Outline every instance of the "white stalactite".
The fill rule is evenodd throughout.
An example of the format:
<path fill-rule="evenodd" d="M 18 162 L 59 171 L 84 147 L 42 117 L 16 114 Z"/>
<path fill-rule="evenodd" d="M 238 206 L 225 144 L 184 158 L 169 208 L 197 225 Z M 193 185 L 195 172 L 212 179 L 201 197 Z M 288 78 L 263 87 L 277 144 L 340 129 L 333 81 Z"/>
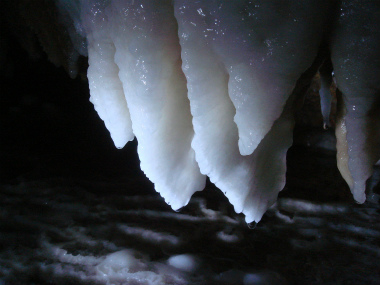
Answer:
<path fill-rule="evenodd" d="M 267 208 L 273 204 L 285 184 L 286 154 L 292 143 L 294 88 L 299 78 L 314 62 L 328 27 L 333 31 L 329 40 L 332 61 L 338 87 L 344 95 L 340 101 L 336 131 L 339 168 L 358 203 L 365 200 L 365 182 L 371 174 L 373 165 L 380 157 L 379 106 L 380 40 L 379 3 L 362 3 L 358 0 L 342 1 L 340 9 L 341 13 L 335 26 L 329 20 L 333 2 L 313 0 L 301 1 L 205 1 L 165 0 L 161 1 L 85 0 L 72 1 L 56 0 L 59 8 L 65 10 L 62 17 L 72 17 L 65 22 L 66 27 L 75 27 L 80 37 L 70 36 L 80 54 L 80 42 L 82 35 L 87 37 L 89 63 L 88 75 L 92 102 L 109 131 L 117 147 L 122 147 L 136 135 L 141 167 L 156 189 L 175 210 L 187 204 L 192 194 L 204 188 L 206 175 L 224 192 L 237 211 L 245 213 L 247 222 L 259 221 Z M 325 123 L 328 124 L 330 107 L 329 78 L 321 90 Z"/>

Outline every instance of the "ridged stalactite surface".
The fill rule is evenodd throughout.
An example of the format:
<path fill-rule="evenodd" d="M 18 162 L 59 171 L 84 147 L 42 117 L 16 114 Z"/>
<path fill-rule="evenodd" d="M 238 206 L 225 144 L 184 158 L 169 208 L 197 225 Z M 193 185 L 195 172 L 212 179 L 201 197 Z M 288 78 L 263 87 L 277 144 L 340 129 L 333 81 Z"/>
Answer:
<path fill-rule="evenodd" d="M 167 203 L 177 210 L 188 203 L 193 193 L 204 188 L 206 176 L 227 196 L 237 212 L 246 214 L 246 222 L 259 221 L 264 213 L 274 202 L 285 184 L 287 150 L 292 144 L 294 102 L 299 102 L 301 89 L 311 84 L 306 74 L 320 71 L 321 87 L 320 92 L 324 127 L 330 126 L 331 100 L 330 85 L 336 83 L 338 102 L 335 129 L 337 143 L 338 167 L 357 201 L 361 203 L 365 201 L 365 186 L 375 164 L 380 157 L 379 109 L 380 37 L 379 2 L 354 0 L 344 1 L 276 1 L 188 1 L 180 0 L 168 1 L 76 0 L 72 1 L 56 0 L 59 29 L 68 32 L 62 38 L 75 56 L 88 54 L 89 67 L 88 74 L 92 103 L 108 129 L 116 146 L 120 148 L 136 136 L 141 168 Z M 46 45 L 46 40 L 39 39 L 51 58 L 59 65 L 53 49 Z M 33 26 L 40 37 L 45 34 L 41 25 L 35 22 Z M 26 17 L 26 21 L 35 21 L 35 17 Z M 47 29 L 47 35 L 51 35 L 51 29 Z"/>

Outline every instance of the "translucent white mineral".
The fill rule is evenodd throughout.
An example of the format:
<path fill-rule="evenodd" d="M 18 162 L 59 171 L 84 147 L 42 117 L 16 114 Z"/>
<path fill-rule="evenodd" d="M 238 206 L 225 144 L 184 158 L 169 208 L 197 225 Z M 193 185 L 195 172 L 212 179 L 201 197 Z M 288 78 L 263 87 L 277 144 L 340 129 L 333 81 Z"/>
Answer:
<path fill-rule="evenodd" d="M 380 2 L 364 2 L 359 5 L 354 0 L 342 4 L 341 11 L 335 32 L 336 36 L 331 40 L 331 54 L 337 86 L 343 95 L 341 99 L 339 122 L 336 130 L 338 155 L 337 153 L 338 166 L 343 176 L 347 182 L 356 201 L 360 203 L 364 202 L 366 198 L 365 192 L 367 179 L 372 175 L 373 167 L 380 157 L 380 90 L 379 85 L 380 63 L 380 56 L 379 52 L 380 46 L 380 20 L 379 16 Z"/>
<path fill-rule="evenodd" d="M 325 40 L 329 44 L 336 82 L 343 95 L 338 98 L 337 143 L 339 169 L 349 185 L 356 201 L 365 201 L 365 184 L 372 172 L 372 167 L 380 157 L 380 122 L 378 109 L 380 61 L 378 52 L 380 45 L 379 3 L 363 3 L 353 0 L 340 3 L 337 24 L 329 22 L 330 13 L 335 9 L 329 1 L 219 1 L 152 0 L 134 1 L 110 0 L 57 0 L 65 24 L 72 34 L 73 26 L 81 37 L 70 36 L 80 54 L 80 37 L 87 38 L 89 62 L 88 75 L 92 102 L 110 132 L 116 146 L 121 147 L 136 136 L 142 169 L 168 204 L 176 210 L 186 205 L 193 193 L 204 188 L 206 175 L 228 198 L 237 212 L 245 213 L 247 222 L 258 222 L 264 213 L 274 202 L 285 184 L 287 150 L 292 145 L 294 89 L 301 76 L 314 62 Z M 323 84 L 321 92 L 324 121 L 328 124 L 331 97 L 329 91 L 330 77 Z M 331 37 L 326 39 L 326 26 L 332 30 Z"/>

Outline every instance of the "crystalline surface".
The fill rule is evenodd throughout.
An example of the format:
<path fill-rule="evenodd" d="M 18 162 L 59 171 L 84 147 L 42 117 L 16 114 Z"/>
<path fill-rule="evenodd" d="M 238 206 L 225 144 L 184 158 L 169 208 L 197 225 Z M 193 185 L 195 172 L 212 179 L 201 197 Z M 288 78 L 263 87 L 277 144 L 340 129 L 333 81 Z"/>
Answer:
<path fill-rule="evenodd" d="M 109 130 L 116 147 L 121 148 L 129 141 L 134 139 L 129 111 L 124 95 L 123 88 L 118 76 L 119 69 L 114 60 L 115 52 L 115 47 L 110 37 L 110 24 L 104 10 L 104 5 L 89 1 L 84 3 L 82 8 L 83 14 L 82 13 L 83 22 L 87 35 L 89 62 L 89 67 L 87 73 L 91 95 L 90 99 L 99 115 L 103 119 L 108 130 Z"/>
<path fill-rule="evenodd" d="M 102 7 L 94 5 L 92 12 L 94 18 L 101 17 L 98 29 L 93 32 L 98 40 L 89 45 L 89 51 L 90 62 L 106 63 L 110 62 L 113 72 L 100 68 L 105 73 L 98 76 L 99 81 L 93 80 L 94 84 L 99 84 L 99 88 L 105 88 L 106 92 L 113 89 L 106 86 L 109 81 L 117 83 L 117 95 L 120 100 L 108 110 L 117 118 L 118 114 L 114 112 L 112 108 L 121 108 L 121 102 L 125 105 L 124 111 L 129 109 L 133 131 L 139 142 L 138 151 L 141 162 L 141 168 L 154 184 L 156 189 L 174 209 L 178 209 L 187 204 L 192 194 L 204 188 L 205 178 L 200 173 L 191 144 L 194 132 L 192 127 L 189 103 L 187 97 L 186 80 L 181 68 L 180 49 L 174 15 L 170 1 L 161 1 L 157 6 L 151 1 L 128 2 L 122 1 L 111 1 Z M 92 47 L 102 48 L 104 37 L 108 38 L 107 46 L 99 51 L 95 56 L 99 54 L 108 59 L 94 58 Z M 104 93 L 105 98 L 109 99 L 112 93 Z M 127 121 L 127 118 L 119 118 L 116 122 Z M 102 33 L 103 26 L 107 26 L 106 34 Z M 108 76 L 107 82 L 103 82 L 104 76 Z M 91 82 L 91 75 L 91 71 L 89 77 Z"/>
<path fill-rule="evenodd" d="M 237 211 L 245 213 L 247 222 L 258 222 L 267 208 L 272 205 L 285 183 L 286 153 L 292 142 L 293 114 L 294 88 L 308 82 L 299 82 L 304 74 L 323 62 L 321 58 L 327 42 L 330 46 L 332 61 L 338 87 L 343 93 L 339 98 L 336 131 L 339 169 L 349 185 L 357 201 L 364 202 L 365 183 L 372 171 L 372 166 L 379 158 L 380 135 L 378 131 L 380 123 L 377 114 L 379 91 L 377 86 L 380 67 L 377 51 L 380 46 L 378 4 L 346 1 L 341 4 L 314 0 L 300 1 L 160 1 L 84 0 L 76 1 L 56 0 L 57 7 L 62 11 L 63 23 L 68 30 L 73 47 L 82 55 L 80 37 L 87 36 L 89 63 L 88 75 L 91 93 L 91 101 L 106 125 L 116 146 L 120 148 L 136 136 L 141 167 L 156 189 L 175 210 L 187 204 L 192 194 L 204 188 L 206 175 L 223 191 Z M 320 90 L 324 122 L 328 126 L 331 100 L 329 88 L 332 81 L 330 61 L 327 57 L 328 68 L 321 67 L 322 82 Z M 335 15 L 336 7 L 342 12 L 334 26 L 327 20 Z M 73 33 L 73 28 L 78 32 L 78 38 Z"/>
<path fill-rule="evenodd" d="M 195 85 L 214 82 L 209 87 L 218 96 L 228 95 L 234 106 L 234 120 L 238 128 L 239 138 L 239 150 L 242 155 L 251 155 L 260 142 L 268 132 L 275 121 L 279 116 L 299 77 L 312 63 L 317 53 L 321 40 L 323 23 L 327 5 L 321 5 L 320 1 L 252 1 L 248 3 L 241 1 L 198 1 L 189 3 L 188 1 L 175 1 L 176 16 L 179 24 L 183 59 L 186 63 L 183 68 L 191 85 Z M 195 88 L 193 92 L 200 97 L 204 95 Z M 205 104 L 209 102 L 203 102 L 192 105 Z M 221 81 L 226 82 L 222 87 Z"/>
<path fill-rule="evenodd" d="M 332 59 L 337 85 L 343 94 L 342 109 L 343 109 L 337 131 L 338 166 L 350 187 L 356 201 L 362 204 L 365 200 L 365 189 L 366 181 L 372 174 L 372 167 L 380 158 L 379 106 L 380 94 L 379 84 L 380 64 L 380 32 L 378 28 L 380 24 L 380 7 L 377 3 L 375 8 L 372 3 L 367 3 L 358 5 L 359 1 L 347 1 L 342 4 L 341 11 L 333 39 L 331 43 Z"/>
<path fill-rule="evenodd" d="M 287 112 L 280 118 L 285 103 L 292 92 L 298 78 L 311 64 L 317 52 L 320 42 L 323 8 L 318 7 L 318 20 L 309 25 L 305 12 L 314 13 L 317 3 L 312 1 L 306 5 L 290 5 L 290 10 L 283 14 L 277 5 L 254 5 L 246 6 L 240 3 L 205 1 L 200 1 L 190 4 L 185 1 L 175 1 L 175 14 L 178 21 L 184 71 L 188 82 L 188 94 L 191 106 L 195 136 L 192 144 L 202 173 L 207 175 L 226 195 L 234 206 L 236 211 L 245 213 L 247 222 L 259 221 L 263 213 L 274 201 L 279 191 L 283 188 L 285 179 L 285 157 L 292 140 L 292 123 Z M 269 10 L 276 12 L 274 25 L 268 25 L 267 17 Z M 316 31 L 313 36 L 304 31 L 306 25 L 308 30 Z M 289 31 L 294 32 L 289 37 Z M 249 156 L 244 157 L 241 153 Z"/>
<path fill-rule="evenodd" d="M 99 134 L 96 123 L 78 106 L 77 90 L 66 89 L 67 84 L 50 64 L 31 64 L 7 35 L 0 45 L 0 71 L 8 74 L 2 82 L 1 142 L 0 157 L 6 169 L 0 173 L 0 216 L 0 284 L 233 284 L 379 284 L 380 211 L 378 185 L 365 194 L 365 184 L 373 186 L 379 183 L 380 172 L 378 168 L 369 182 L 373 164 L 380 158 L 379 82 L 380 66 L 380 1 L 320 1 L 313 0 L 213 1 L 39 0 L 2 1 L 1 24 L 9 22 L 5 32 L 16 35 L 31 54 L 38 55 L 37 45 L 46 52 L 50 61 L 65 68 L 70 75 L 82 74 L 78 55 L 90 55 L 88 75 L 92 100 L 118 148 L 137 136 L 142 169 L 173 209 L 186 205 L 194 191 L 203 189 L 206 174 L 224 192 L 239 214 L 233 213 L 230 203 L 210 185 L 209 191 L 196 197 L 182 211 L 170 211 L 137 170 L 128 169 L 135 161 L 128 156 L 114 157 L 98 166 L 89 157 L 106 150 L 102 140 L 95 141 L 93 134 Z M 302 98 L 299 91 L 309 87 L 310 79 L 326 59 L 325 44 L 329 45 L 337 86 L 337 113 L 335 122 L 339 168 L 357 201 L 363 202 L 367 193 L 369 202 L 364 205 L 348 205 L 349 198 L 340 191 L 346 187 L 335 168 L 331 132 L 325 133 L 326 141 L 307 137 L 301 147 L 296 144 L 289 154 L 289 193 L 302 199 L 281 198 L 269 210 L 262 224 L 257 223 L 285 185 L 286 153 L 292 143 L 293 115 Z M 320 93 L 324 122 L 329 123 L 331 73 L 330 65 L 322 77 Z M 311 87 L 314 105 L 309 110 L 318 106 L 317 88 Z M 70 130 L 70 136 L 62 136 L 55 129 Z M 120 175 L 124 182 L 115 182 L 115 172 Z M 63 98 L 45 96 L 55 91 Z M 322 34 L 323 41 L 314 60 Z M 10 75 L 14 59 L 15 75 Z M 334 7 L 323 6 L 328 2 L 334 2 Z M 319 85 L 315 76 L 312 86 Z M 87 83 L 78 81 L 80 88 Z M 329 149 L 327 154 L 319 148 Z M 322 117 L 316 120 L 321 125 Z"/>

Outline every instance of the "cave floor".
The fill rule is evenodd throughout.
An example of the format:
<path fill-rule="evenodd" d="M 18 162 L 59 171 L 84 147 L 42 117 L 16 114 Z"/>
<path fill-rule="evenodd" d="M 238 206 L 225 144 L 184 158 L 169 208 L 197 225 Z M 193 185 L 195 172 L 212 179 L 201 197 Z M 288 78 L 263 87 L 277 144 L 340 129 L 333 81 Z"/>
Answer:
<path fill-rule="evenodd" d="M 243 215 L 237 215 L 224 197 L 211 185 L 203 192 L 197 193 L 186 207 L 177 212 L 172 211 L 156 193 L 144 189 L 144 182 L 136 177 L 123 182 L 99 181 L 80 179 L 52 178 L 1 185 L 1 211 L 0 284 L 380 284 L 380 208 L 378 204 L 355 205 L 348 203 L 324 203 L 283 196 L 265 215 L 256 227 L 246 225 Z M 118 251 L 122 257 L 126 250 L 132 250 L 139 262 L 132 266 L 112 264 L 107 257 Z M 198 265 L 186 271 L 169 265 L 168 258 L 184 253 Z M 126 193 L 125 189 L 135 189 Z"/>

